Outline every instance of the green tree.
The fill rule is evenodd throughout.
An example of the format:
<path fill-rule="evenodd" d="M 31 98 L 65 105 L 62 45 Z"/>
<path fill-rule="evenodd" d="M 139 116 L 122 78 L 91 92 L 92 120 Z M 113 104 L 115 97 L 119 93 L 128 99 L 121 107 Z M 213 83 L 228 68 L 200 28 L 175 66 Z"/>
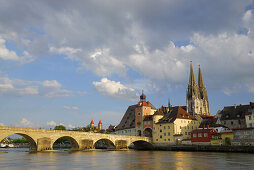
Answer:
<path fill-rule="evenodd" d="M 62 125 L 57 125 L 59 126 L 55 126 L 54 130 L 66 130 L 66 127 Z"/>

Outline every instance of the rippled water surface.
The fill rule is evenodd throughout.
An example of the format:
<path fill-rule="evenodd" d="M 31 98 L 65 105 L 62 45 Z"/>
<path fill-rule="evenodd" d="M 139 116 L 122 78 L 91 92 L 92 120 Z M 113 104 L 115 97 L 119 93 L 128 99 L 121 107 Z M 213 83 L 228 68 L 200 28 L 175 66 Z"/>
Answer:
<path fill-rule="evenodd" d="M 69 152 L 65 151 L 44 153 L 29 153 L 27 149 L 0 149 L 0 169 L 72 169 L 254 169 L 254 154 L 236 153 L 195 152 L 182 152 L 160 151 L 103 151 L 99 150 L 95 151 Z"/>

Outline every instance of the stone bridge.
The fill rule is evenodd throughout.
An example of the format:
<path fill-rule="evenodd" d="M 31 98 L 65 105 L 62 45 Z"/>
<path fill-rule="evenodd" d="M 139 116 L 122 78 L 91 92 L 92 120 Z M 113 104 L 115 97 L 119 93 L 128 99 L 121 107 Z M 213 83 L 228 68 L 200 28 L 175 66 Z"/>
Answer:
<path fill-rule="evenodd" d="M 0 126 L 0 142 L 8 136 L 13 134 L 17 134 L 22 136 L 29 141 L 30 145 L 30 151 L 33 152 L 48 150 L 52 150 L 54 142 L 61 137 L 65 137 L 70 143 L 72 147 L 72 150 L 79 150 L 90 149 L 95 148 L 95 144 L 99 141 L 104 141 L 107 145 L 111 145 L 114 149 L 122 149 L 127 148 L 132 142 L 137 149 L 144 149 L 152 147 L 149 137 L 133 136 L 117 135 L 111 134 L 91 133 L 87 132 L 69 131 L 56 130 L 38 129 L 28 128 L 14 127 Z"/>

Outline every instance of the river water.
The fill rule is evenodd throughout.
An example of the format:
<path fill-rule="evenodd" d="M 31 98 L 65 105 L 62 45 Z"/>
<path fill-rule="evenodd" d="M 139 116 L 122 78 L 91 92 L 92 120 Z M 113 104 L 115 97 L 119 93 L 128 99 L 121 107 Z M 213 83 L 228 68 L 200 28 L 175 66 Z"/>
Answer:
<path fill-rule="evenodd" d="M 35 153 L 29 153 L 28 149 L 20 148 L 16 148 L 0 149 L 0 169 L 39 169 L 43 170 L 48 169 L 110 169 L 180 169 L 254 169 L 254 154 L 240 153 L 227 153 L 205 152 L 179 152 L 171 151 L 136 151 L 132 150 L 124 151 L 101 151 L 103 150 L 88 151 L 70 152 L 66 151 L 41 153 L 43 152 Z"/>

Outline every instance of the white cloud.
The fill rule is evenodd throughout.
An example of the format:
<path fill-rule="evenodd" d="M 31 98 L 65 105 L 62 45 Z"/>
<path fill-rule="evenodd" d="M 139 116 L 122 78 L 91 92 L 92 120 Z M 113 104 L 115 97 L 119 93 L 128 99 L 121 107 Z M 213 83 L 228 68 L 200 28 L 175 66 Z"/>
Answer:
<path fill-rule="evenodd" d="M 32 122 L 25 118 L 22 118 L 19 124 L 17 124 L 18 128 L 20 126 L 21 127 L 36 128 L 40 127 L 39 126 L 39 124 L 32 123 Z"/>
<path fill-rule="evenodd" d="M 72 91 L 64 89 L 62 89 L 61 84 L 55 80 L 37 81 L 30 81 L 18 79 L 10 79 L 10 78 L 6 76 L 2 77 L 0 75 L 0 96 L 16 95 L 19 96 L 37 96 L 50 97 L 48 98 L 55 97 L 68 96 L 72 95 Z"/>
<path fill-rule="evenodd" d="M 81 49 L 77 49 L 69 47 L 62 47 L 58 48 L 54 47 L 50 47 L 50 52 L 61 54 L 70 55 L 83 51 Z"/>
<path fill-rule="evenodd" d="M 32 62 L 35 58 L 33 57 L 26 51 L 23 52 L 23 56 L 18 56 L 15 51 L 12 51 L 7 48 L 6 47 L 5 42 L 6 44 L 6 40 L 1 38 L 0 36 L 0 58 L 4 60 L 9 60 L 18 62 L 22 64 Z"/>
<path fill-rule="evenodd" d="M 45 124 L 48 126 L 55 127 L 57 124 L 55 121 L 50 121 Z"/>
<path fill-rule="evenodd" d="M 75 106 L 64 106 L 64 109 L 69 110 L 79 110 L 79 107 Z"/>
<path fill-rule="evenodd" d="M 76 127 L 70 124 L 68 124 L 68 128 L 72 129 Z"/>
<path fill-rule="evenodd" d="M 122 84 L 119 82 L 109 80 L 106 78 L 102 78 L 100 82 L 93 82 L 94 87 L 96 90 L 98 92 L 105 95 L 110 97 L 115 98 L 123 99 L 133 101 L 137 101 L 138 97 L 138 95 L 134 89 L 126 86 Z"/>

